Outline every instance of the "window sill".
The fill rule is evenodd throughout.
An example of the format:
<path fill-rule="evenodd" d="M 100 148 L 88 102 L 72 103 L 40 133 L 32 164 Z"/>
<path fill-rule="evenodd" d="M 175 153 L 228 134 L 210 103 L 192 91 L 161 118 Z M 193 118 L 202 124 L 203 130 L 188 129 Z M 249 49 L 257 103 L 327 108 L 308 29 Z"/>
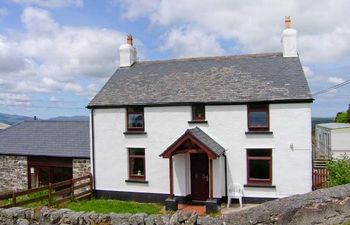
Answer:
<path fill-rule="evenodd" d="M 244 187 L 248 187 L 261 188 L 276 188 L 276 187 L 275 185 L 265 184 L 245 184 Z"/>
<path fill-rule="evenodd" d="M 194 124 L 196 123 L 199 124 L 197 123 L 202 124 L 208 124 L 208 121 L 204 120 L 191 120 L 193 121 L 188 121 L 189 124 Z"/>
<path fill-rule="evenodd" d="M 127 131 L 122 134 L 127 135 L 144 135 L 148 133 L 144 131 L 143 131 Z"/>
<path fill-rule="evenodd" d="M 142 180 L 132 179 L 128 179 L 124 181 L 127 183 L 141 183 L 148 184 L 148 181 L 146 180 Z"/>
<path fill-rule="evenodd" d="M 244 133 L 249 135 L 250 134 L 266 134 L 271 135 L 274 133 L 271 131 L 247 131 Z"/>

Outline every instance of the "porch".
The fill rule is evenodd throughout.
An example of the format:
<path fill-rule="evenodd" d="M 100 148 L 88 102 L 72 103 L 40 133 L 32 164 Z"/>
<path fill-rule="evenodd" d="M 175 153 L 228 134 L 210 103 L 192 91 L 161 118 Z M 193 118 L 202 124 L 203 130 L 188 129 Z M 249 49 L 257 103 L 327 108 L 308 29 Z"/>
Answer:
<path fill-rule="evenodd" d="M 179 138 L 163 152 L 160 156 L 169 160 L 169 196 L 165 201 L 166 210 L 170 210 L 175 211 L 179 209 L 179 203 L 201 205 L 205 205 L 205 212 L 217 212 L 222 195 L 220 190 L 216 190 L 213 188 L 221 189 L 222 185 L 221 184 L 222 180 L 220 176 L 214 176 L 213 164 L 216 164 L 217 174 L 226 174 L 224 163 L 225 163 L 224 152 L 225 154 L 225 149 L 198 127 L 189 129 Z M 174 180 L 175 174 L 177 183 L 183 183 L 185 196 L 181 196 L 175 195 L 174 188 Z M 214 190 L 220 193 L 214 196 Z M 181 175 L 175 168 L 183 172 Z M 217 185 L 213 185 L 215 181 Z M 174 163 L 179 165 L 174 165 Z"/>

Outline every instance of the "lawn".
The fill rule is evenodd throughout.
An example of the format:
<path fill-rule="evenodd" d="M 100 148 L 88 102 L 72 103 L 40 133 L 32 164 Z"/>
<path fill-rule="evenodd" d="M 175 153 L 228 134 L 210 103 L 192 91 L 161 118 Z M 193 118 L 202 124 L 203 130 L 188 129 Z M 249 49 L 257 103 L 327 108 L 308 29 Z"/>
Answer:
<path fill-rule="evenodd" d="M 66 208 L 70 209 L 74 211 L 82 211 L 89 212 L 93 211 L 99 213 L 112 213 L 110 212 L 119 213 L 140 213 L 153 214 L 157 214 L 161 213 L 161 208 L 164 207 L 160 204 L 150 203 L 140 203 L 129 201 L 110 200 L 104 199 L 93 199 L 91 200 L 85 200 L 70 202 L 60 206 L 62 208 Z"/>

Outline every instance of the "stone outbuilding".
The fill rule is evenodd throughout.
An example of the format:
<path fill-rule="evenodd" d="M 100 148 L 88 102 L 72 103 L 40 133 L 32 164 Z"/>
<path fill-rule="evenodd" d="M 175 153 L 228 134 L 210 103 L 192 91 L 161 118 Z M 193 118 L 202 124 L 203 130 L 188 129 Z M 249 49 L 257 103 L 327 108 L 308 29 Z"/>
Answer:
<path fill-rule="evenodd" d="M 81 176 L 90 173 L 90 154 L 89 125 L 89 121 L 60 121 L 38 120 L 21 122 L 5 129 L 0 134 L 0 192 L 14 190 L 29 189 Z"/>

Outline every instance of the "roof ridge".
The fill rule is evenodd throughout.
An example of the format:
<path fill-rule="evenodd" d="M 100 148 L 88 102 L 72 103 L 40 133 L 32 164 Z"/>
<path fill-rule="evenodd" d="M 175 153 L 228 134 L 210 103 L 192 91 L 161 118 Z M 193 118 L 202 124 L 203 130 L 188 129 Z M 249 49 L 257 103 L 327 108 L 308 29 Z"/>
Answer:
<path fill-rule="evenodd" d="M 21 121 L 24 122 L 89 122 L 89 120 L 27 120 L 25 121 Z"/>
<path fill-rule="evenodd" d="M 158 63 L 186 61 L 196 61 L 210 59 L 221 59 L 225 58 L 229 59 L 230 58 L 235 59 L 248 58 L 265 57 L 282 55 L 282 52 L 268 52 L 266 53 L 258 53 L 246 54 L 236 55 L 216 56 L 212 56 L 192 57 L 177 58 L 171 59 L 166 59 L 150 60 L 138 61 L 134 64 L 141 63 Z"/>

